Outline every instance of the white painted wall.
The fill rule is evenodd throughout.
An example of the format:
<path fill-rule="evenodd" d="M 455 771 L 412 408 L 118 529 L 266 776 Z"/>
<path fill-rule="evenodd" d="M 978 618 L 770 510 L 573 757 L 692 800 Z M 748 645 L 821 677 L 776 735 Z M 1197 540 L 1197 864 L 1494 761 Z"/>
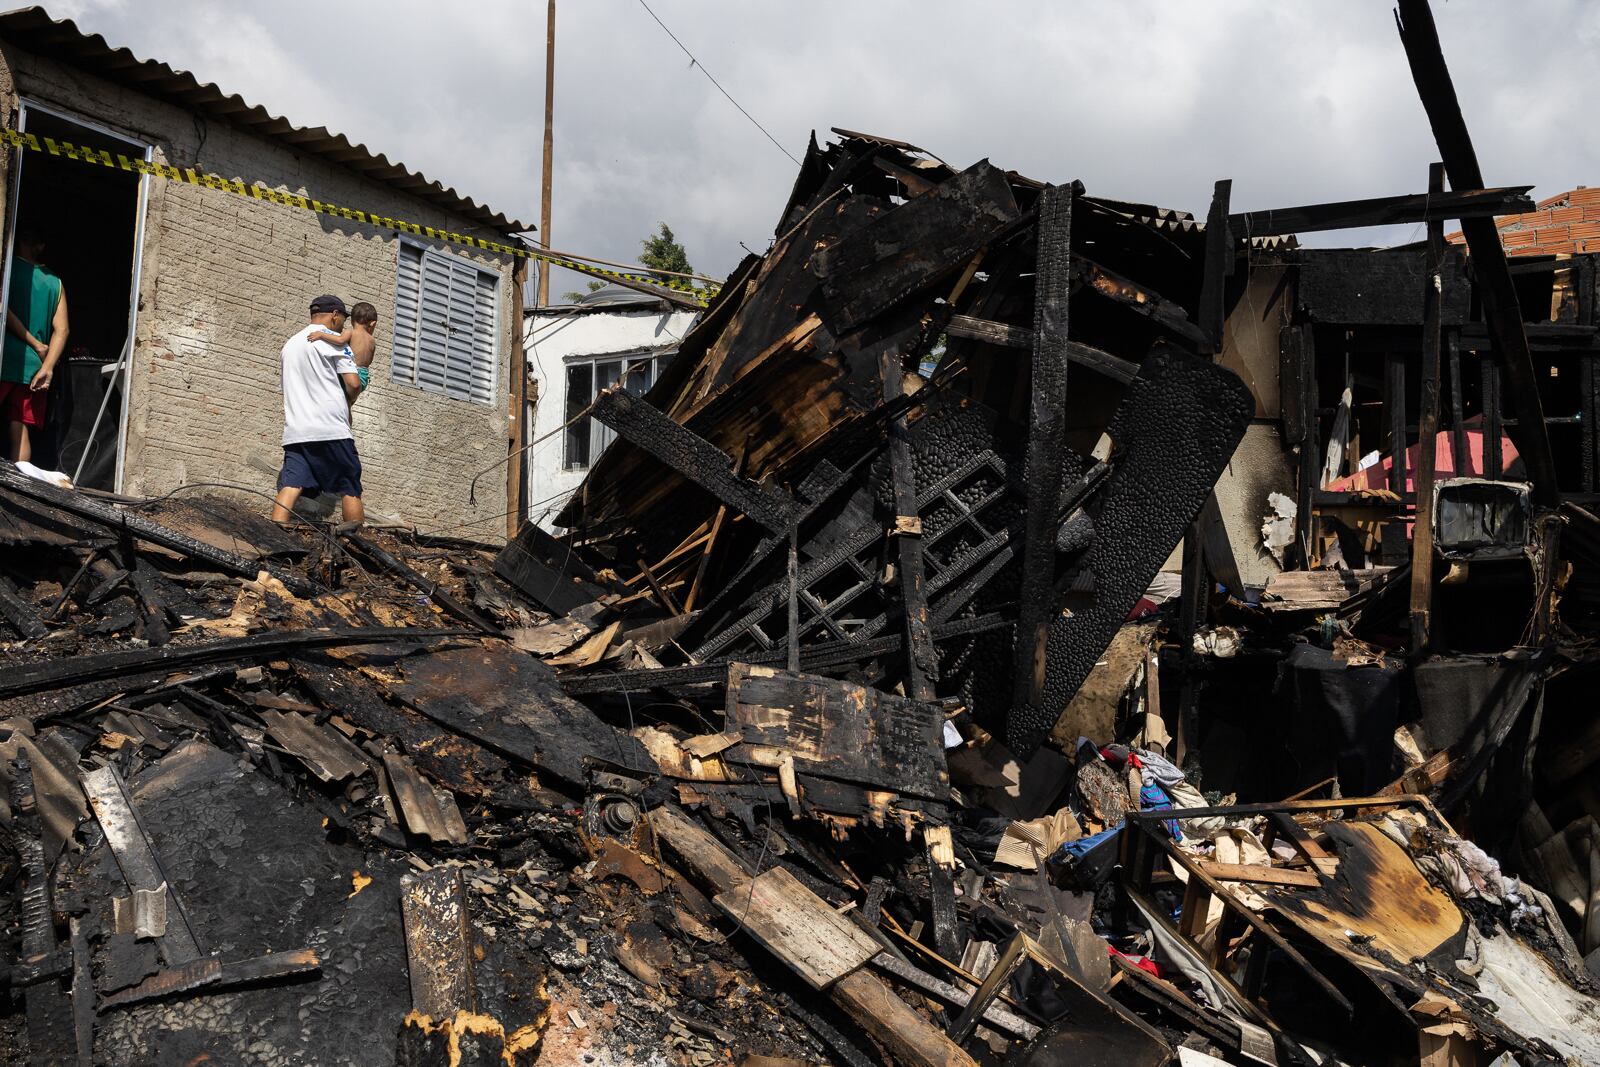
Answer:
<path fill-rule="evenodd" d="M 673 352 L 699 314 L 653 302 L 643 306 L 566 307 L 532 311 L 527 314 L 524 342 L 530 395 L 538 398 L 533 407 L 532 439 L 539 442 L 528 451 L 528 519 L 554 532 L 551 521 L 587 474 L 587 469 L 567 470 L 563 468 L 565 433 L 559 432 L 566 419 L 566 366 L 578 359 L 600 355 Z"/>

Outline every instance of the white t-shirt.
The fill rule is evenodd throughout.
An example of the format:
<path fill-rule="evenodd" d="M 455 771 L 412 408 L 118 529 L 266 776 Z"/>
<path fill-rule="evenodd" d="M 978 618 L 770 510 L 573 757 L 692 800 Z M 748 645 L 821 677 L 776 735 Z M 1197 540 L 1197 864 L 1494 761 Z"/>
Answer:
<path fill-rule="evenodd" d="M 323 326 L 310 324 L 288 339 L 281 351 L 281 374 L 285 424 L 282 441 L 284 445 L 353 438 L 349 406 L 340 375 L 357 373 L 357 367 L 348 348 L 337 347 L 324 341 L 310 342 L 309 334 L 328 330 Z"/>

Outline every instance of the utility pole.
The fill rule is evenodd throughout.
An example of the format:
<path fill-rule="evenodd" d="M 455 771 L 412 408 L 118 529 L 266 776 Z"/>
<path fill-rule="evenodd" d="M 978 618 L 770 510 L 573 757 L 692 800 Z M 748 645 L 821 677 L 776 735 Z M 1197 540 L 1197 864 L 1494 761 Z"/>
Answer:
<path fill-rule="evenodd" d="M 545 87 L 541 209 L 539 240 L 545 251 L 550 249 L 552 173 L 554 67 L 556 23 L 556 0 L 548 0 L 548 16 Z M 541 307 L 549 307 L 549 289 L 551 266 L 547 260 L 539 263 L 539 277 L 537 304 Z"/>

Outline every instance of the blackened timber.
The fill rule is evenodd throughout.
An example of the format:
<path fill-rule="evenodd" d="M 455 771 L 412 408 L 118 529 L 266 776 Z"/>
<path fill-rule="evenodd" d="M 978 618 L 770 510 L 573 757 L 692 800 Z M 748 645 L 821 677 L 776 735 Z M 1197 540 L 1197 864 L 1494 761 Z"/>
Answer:
<path fill-rule="evenodd" d="M 1453 469 L 1455 476 L 1459 477 L 1474 473 L 1471 469 L 1464 410 L 1464 396 L 1461 378 L 1462 369 L 1457 332 L 1452 330 L 1447 341 L 1450 384 L 1451 420 Z M 1586 430 L 1591 428 L 1592 420 L 1585 423 Z M 1586 406 L 1583 410 L 1595 410 Z"/>
<path fill-rule="evenodd" d="M 481 630 L 490 636 L 501 636 L 500 628 L 471 607 L 463 604 L 433 582 L 425 578 L 371 540 L 353 532 L 347 532 L 343 537 L 357 552 L 401 579 L 435 603 L 449 615 Z"/>
<path fill-rule="evenodd" d="M 733 474 L 733 461 L 727 454 L 637 397 L 618 388 L 600 394 L 592 408 L 592 415 L 620 435 L 711 493 L 714 497 L 753 520 L 774 534 L 786 534 L 794 511 L 793 503 L 779 492 L 755 484 Z"/>
<path fill-rule="evenodd" d="M 1400 356 L 1388 356 L 1385 362 L 1385 385 L 1383 410 L 1386 423 L 1387 444 L 1391 460 L 1389 487 L 1395 493 L 1407 492 L 1407 464 L 1406 375 L 1405 358 Z"/>
<path fill-rule="evenodd" d="M 899 578 L 907 644 L 908 683 L 907 692 L 915 701 L 931 701 L 934 697 L 933 681 L 937 678 L 939 665 L 931 634 L 924 565 L 921 520 L 918 509 L 913 467 L 904 413 L 890 420 L 888 431 L 892 493 L 895 511 L 894 533 L 899 563 Z M 903 394 L 905 373 L 899 354 L 886 351 L 880 362 L 885 403 L 894 404 Z M 798 655 L 796 651 L 791 669 L 798 670 Z"/>
<path fill-rule="evenodd" d="M 0 614 L 23 638 L 36 639 L 49 635 L 49 630 L 26 600 L 21 597 L 14 583 L 4 575 L 0 575 Z"/>
<path fill-rule="evenodd" d="M 1412 544 L 1410 602 L 1412 654 L 1420 657 L 1426 653 L 1430 635 L 1433 551 L 1433 490 L 1440 405 L 1441 326 L 1440 319 L 1442 275 L 1436 267 L 1445 254 L 1442 220 L 1432 220 L 1428 224 L 1426 256 L 1430 268 L 1424 290 L 1424 325 L 1418 425 L 1419 442 L 1418 465 L 1415 474 L 1416 505 Z M 1443 165 L 1436 163 L 1430 167 L 1430 193 L 1441 191 L 1444 183 Z"/>
<path fill-rule="evenodd" d="M 322 591 L 321 587 L 291 573 L 210 545 L 152 521 L 130 508 L 120 508 L 77 492 L 29 478 L 8 461 L 0 461 L 0 485 L 21 495 L 50 505 L 68 513 L 177 553 L 228 574 L 253 579 L 264 569 L 297 596 L 313 596 Z"/>
<path fill-rule="evenodd" d="M 460 628 L 429 629 L 370 627 L 274 632 L 201 644 L 125 650 L 9 667 L 0 681 L 0 698 L 7 698 L 153 670 L 170 671 L 218 661 L 254 661 L 275 657 L 286 652 L 310 648 L 390 642 L 422 642 L 470 633 Z"/>
<path fill-rule="evenodd" d="M 1503 434 L 1500 377 L 1500 368 L 1492 358 L 1486 356 L 1480 358 L 1480 404 L 1483 415 L 1482 474 L 1484 478 L 1499 479 L 1503 471 L 1502 438 Z"/>
<path fill-rule="evenodd" d="M 1243 237 L 1254 237 L 1386 225 L 1407 225 L 1455 219 L 1509 215 L 1532 212 L 1537 205 L 1526 195 L 1532 186 L 1473 189 L 1378 198 L 1240 213 L 1230 216 L 1231 230 Z"/>
<path fill-rule="evenodd" d="M 964 315 L 952 315 L 948 321 L 945 332 L 951 336 L 960 337 L 1008 348 L 1031 350 L 1033 346 L 1033 330 Z M 1069 361 L 1096 371 L 1123 384 L 1131 382 L 1138 372 L 1138 363 L 1081 342 L 1067 341 L 1066 354 Z"/>
<path fill-rule="evenodd" d="M 1224 179 L 1216 182 L 1207 222 L 1202 281 L 1199 299 L 1198 324 L 1204 337 L 1200 351 L 1213 354 L 1221 352 L 1226 281 L 1232 273 L 1235 259 L 1229 214 L 1231 180 Z"/>
<path fill-rule="evenodd" d="M 1319 487 L 1322 462 L 1314 332 L 1309 323 L 1285 328 L 1280 340 L 1285 347 L 1285 363 L 1295 369 L 1295 376 L 1285 380 L 1284 392 L 1298 391 L 1301 415 L 1297 490 L 1296 539 L 1298 553 L 1304 567 L 1310 568 L 1314 530 L 1314 496 Z"/>
<path fill-rule="evenodd" d="M 1555 506 L 1559 492 L 1538 383 L 1514 283 L 1495 222 L 1489 218 L 1462 218 L 1461 226 L 1471 257 L 1484 313 L 1494 335 L 1499 362 L 1503 366 L 1516 413 L 1515 439 L 1531 480 L 1533 501 L 1542 506 Z M 1431 125 L 1450 184 L 1457 189 L 1483 187 L 1482 174 L 1443 54 L 1428 0 L 1398 0 L 1397 22 L 1415 83 Z"/>
<path fill-rule="evenodd" d="M 838 335 L 860 326 L 967 261 L 1019 219 L 1020 214 L 1004 172 L 983 160 L 931 190 L 887 212 L 814 257 L 811 268 L 822 281 L 829 328 Z"/>
<path fill-rule="evenodd" d="M 401 661 L 397 679 L 386 678 L 379 684 L 389 696 L 432 720 L 493 749 L 509 754 L 572 785 L 586 785 L 590 765 L 608 762 L 634 771 L 654 771 L 656 766 L 638 740 L 600 720 L 590 710 L 564 694 L 551 667 L 500 642 L 486 641 L 439 651 Z"/>
<path fill-rule="evenodd" d="M 1075 257 L 1074 270 L 1090 289 L 1160 324 L 1176 335 L 1195 345 L 1201 345 L 1206 341 L 1203 333 L 1189 318 L 1183 308 L 1153 290 L 1085 258 Z"/>
<path fill-rule="evenodd" d="M 1038 205 L 1038 240 L 1033 357 L 1031 363 L 1029 421 L 1024 472 L 1026 503 L 1022 542 L 1021 591 L 1014 654 L 1014 702 L 1025 707 L 1037 707 L 1043 696 L 1050 622 L 1058 610 L 1055 583 L 1057 508 L 1063 488 L 1068 364 L 1064 343 L 1067 337 L 1072 268 L 1071 245 L 1072 196 L 1071 189 L 1051 186 L 1042 191 Z"/>
<path fill-rule="evenodd" d="M 718 682 L 726 678 L 731 659 L 723 658 L 689 666 L 638 669 L 610 672 L 568 673 L 557 677 L 564 692 L 571 696 L 630 691 L 636 692 L 656 688 L 667 689 Z M 829 668 L 896 654 L 904 648 L 904 635 L 896 633 L 867 640 L 841 640 L 812 645 L 802 649 L 801 670 L 813 673 Z M 1009 618 L 998 613 L 988 613 L 974 618 L 951 621 L 932 627 L 933 639 L 938 641 L 1009 628 L 1012 624 Z M 774 651 L 738 656 L 737 662 L 776 666 L 786 663 L 787 650 Z"/>

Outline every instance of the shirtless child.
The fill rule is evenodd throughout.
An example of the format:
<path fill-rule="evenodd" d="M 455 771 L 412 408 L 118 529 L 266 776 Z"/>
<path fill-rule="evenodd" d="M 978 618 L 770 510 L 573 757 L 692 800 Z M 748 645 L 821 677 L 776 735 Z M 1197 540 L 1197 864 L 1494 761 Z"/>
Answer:
<path fill-rule="evenodd" d="M 348 348 L 357 367 L 362 389 L 365 390 L 369 383 L 370 369 L 375 353 L 376 343 L 374 333 L 378 318 L 376 308 L 368 302 L 357 302 L 351 307 L 348 323 L 341 334 L 333 334 L 326 331 L 311 334 L 308 339 Z"/>

